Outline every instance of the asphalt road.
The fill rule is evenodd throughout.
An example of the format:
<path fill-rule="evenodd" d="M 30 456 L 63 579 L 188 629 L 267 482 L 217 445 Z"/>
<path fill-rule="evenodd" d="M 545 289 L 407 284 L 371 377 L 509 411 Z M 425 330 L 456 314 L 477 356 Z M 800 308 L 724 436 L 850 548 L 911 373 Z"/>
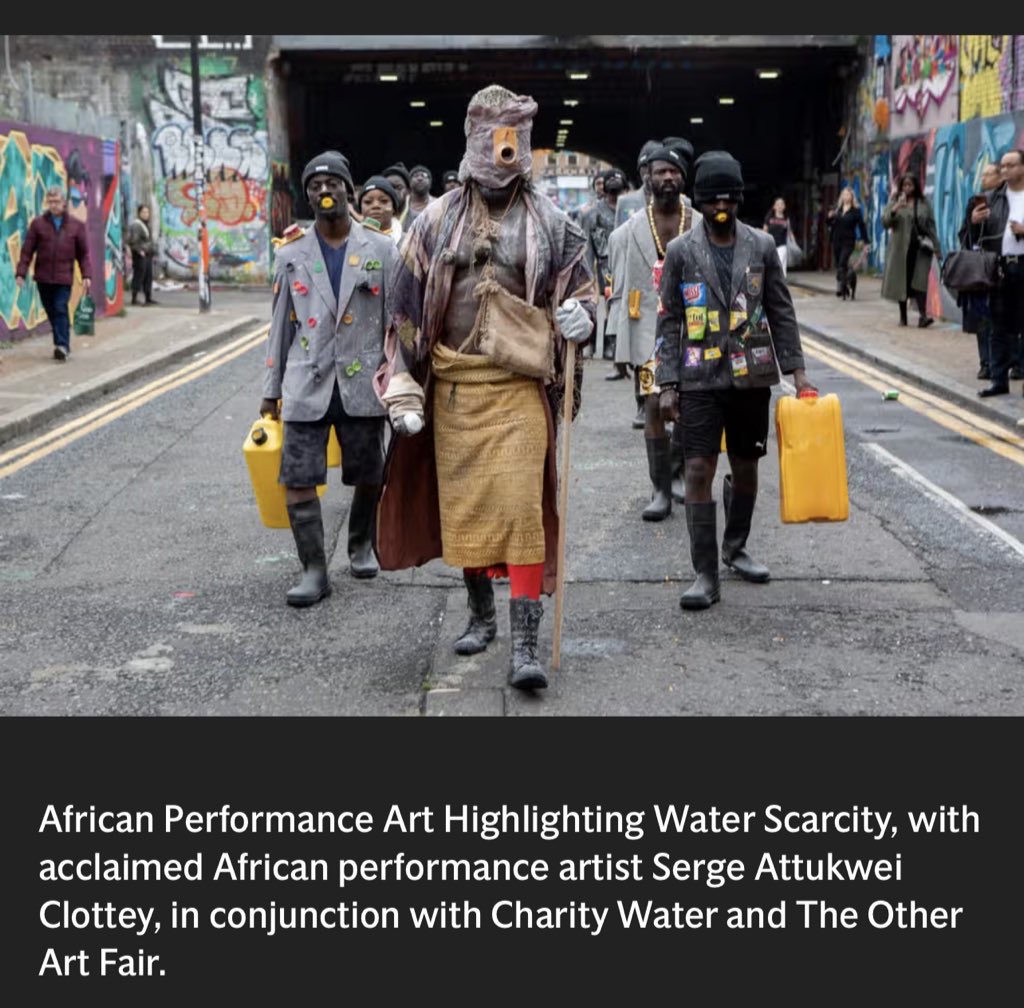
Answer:
<path fill-rule="evenodd" d="M 467 618 L 461 574 L 438 562 L 364 582 L 349 577 L 344 541 L 350 492 L 333 468 L 324 504 L 334 595 L 313 610 L 291 610 L 283 600 L 299 569 L 290 532 L 260 525 L 240 446 L 259 405 L 262 350 L 256 348 L 159 395 L 0 480 L 0 713 L 11 715 L 991 715 L 1024 713 L 1020 672 L 1024 648 L 1024 485 L 1019 462 L 863 384 L 840 368 L 809 355 L 811 380 L 842 398 L 851 511 L 844 523 L 784 525 L 780 522 L 775 434 L 770 440 L 750 550 L 773 569 L 769 585 L 751 585 L 723 573 L 722 602 L 705 612 L 681 612 L 677 599 L 692 578 L 682 509 L 661 524 L 644 523 L 638 515 L 650 496 L 642 432 L 632 430 L 632 383 L 604 381 L 607 362 L 587 362 L 582 413 L 573 428 L 561 664 L 548 690 L 531 697 L 505 688 L 508 647 L 507 585 L 497 585 L 499 636 L 484 655 L 460 658 L 450 651 Z M 548 599 L 541 629 L 542 653 L 551 656 L 553 601 Z M 245 312 L 253 311 L 253 296 L 240 294 Z"/>

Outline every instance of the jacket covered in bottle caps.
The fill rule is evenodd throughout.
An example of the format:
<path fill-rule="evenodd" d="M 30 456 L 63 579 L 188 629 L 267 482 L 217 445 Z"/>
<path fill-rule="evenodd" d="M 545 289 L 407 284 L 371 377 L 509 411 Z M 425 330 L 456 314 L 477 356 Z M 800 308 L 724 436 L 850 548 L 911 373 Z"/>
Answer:
<path fill-rule="evenodd" d="M 282 245 L 276 250 L 272 318 L 267 342 L 263 394 L 265 398 L 282 400 L 281 417 L 286 421 L 317 421 L 326 414 L 337 381 L 343 408 L 350 417 L 382 417 L 386 412 L 373 387 L 373 375 L 384 359 L 384 337 L 397 252 L 393 239 L 352 223 L 347 242 L 339 292 L 333 291 L 314 225 L 296 239 Z"/>
<path fill-rule="evenodd" d="M 805 367 L 795 312 L 772 236 L 737 221 L 730 289 L 723 289 L 712 254 L 705 221 L 700 220 L 691 230 L 668 243 L 662 274 L 655 352 L 657 384 L 662 387 L 677 385 L 680 390 L 750 389 L 778 384 L 780 376 Z"/>

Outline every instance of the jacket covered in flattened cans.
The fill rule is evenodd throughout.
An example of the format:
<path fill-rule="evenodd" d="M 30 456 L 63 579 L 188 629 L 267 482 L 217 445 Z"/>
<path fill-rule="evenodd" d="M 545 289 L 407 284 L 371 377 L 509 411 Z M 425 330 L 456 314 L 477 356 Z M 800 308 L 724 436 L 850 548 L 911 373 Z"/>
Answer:
<path fill-rule="evenodd" d="M 786 375 L 805 366 L 794 308 L 772 237 L 737 221 L 730 290 L 723 290 L 712 256 L 705 222 L 701 220 L 689 232 L 672 240 L 667 247 L 660 291 L 661 306 L 655 348 L 657 385 L 678 384 L 680 391 L 767 387 L 780 381 L 779 369 Z"/>
<path fill-rule="evenodd" d="M 336 379 L 345 413 L 355 417 L 383 416 L 386 411 L 375 393 L 372 378 L 383 359 L 384 335 L 397 252 L 393 239 L 353 224 L 348 236 L 339 293 L 335 296 L 313 224 L 300 238 L 281 246 L 276 253 L 272 320 L 267 345 L 263 397 L 282 400 L 282 418 L 287 421 L 317 421 L 327 412 Z"/>

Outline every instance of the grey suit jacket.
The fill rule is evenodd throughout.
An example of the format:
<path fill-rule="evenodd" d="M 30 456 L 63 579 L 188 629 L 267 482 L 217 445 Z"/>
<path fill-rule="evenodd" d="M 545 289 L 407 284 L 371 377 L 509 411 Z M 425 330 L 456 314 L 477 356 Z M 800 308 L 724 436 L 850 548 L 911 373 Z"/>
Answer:
<path fill-rule="evenodd" d="M 805 366 L 794 308 L 771 235 L 738 222 L 730 287 L 724 290 L 712 256 L 704 218 L 686 234 L 671 241 L 667 248 L 661 283 L 662 314 L 658 318 L 656 383 L 660 386 L 677 384 L 681 391 L 762 387 L 779 383 L 779 368 L 787 374 Z"/>
<path fill-rule="evenodd" d="M 357 417 L 382 416 L 386 411 L 373 389 L 372 378 L 383 359 L 383 342 L 397 253 L 393 239 L 353 223 L 348 237 L 339 294 L 331 289 L 328 273 L 313 225 L 300 238 L 280 247 L 276 253 L 272 320 L 267 342 L 263 397 L 282 400 L 282 418 L 287 421 L 317 421 L 327 412 L 336 381 L 345 413 Z"/>
<path fill-rule="evenodd" d="M 639 212 L 613 231 L 609 244 L 609 267 L 613 277 L 612 295 L 609 301 L 609 322 L 607 331 L 616 334 L 616 361 L 640 366 L 653 358 L 659 306 L 659 292 L 655 286 L 653 271 L 658 255 L 646 212 Z M 690 228 L 694 225 L 698 215 L 690 211 Z"/>

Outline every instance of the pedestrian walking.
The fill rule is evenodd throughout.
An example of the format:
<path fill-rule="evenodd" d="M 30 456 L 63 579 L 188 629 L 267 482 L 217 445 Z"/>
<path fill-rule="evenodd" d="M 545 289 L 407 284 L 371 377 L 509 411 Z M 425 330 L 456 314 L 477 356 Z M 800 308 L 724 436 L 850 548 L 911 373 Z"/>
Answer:
<path fill-rule="evenodd" d="M 670 515 L 673 501 L 672 480 L 682 469 L 682 446 L 678 436 L 670 437 L 659 409 L 659 388 L 655 379 L 655 341 L 657 333 L 660 280 L 667 246 L 673 239 L 689 230 L 695 219 L 692 209 L 683 202 L 684 163 L 675 150 L 658 146 L 649 153 L 649 184 L 651 199 L 643 213 L 635 215 L 614 231 L 609 244 L 613 291 L 609 306 L 609 325 L 616 331 L 618 361 L 631 364 L 639 374 L 640 405 L 644 412 L 644 436 L 649 475 L 653 490 L 650 500 L 640 514 L 644 521 L 661 521 Z M 674 425 L 672 434 L 680 434 L 682 429 Z"/>
<path fill-rule="evenodd" d="M 559 516 L 556 511 L 555 424 L 563 381 L 565 339 L 584 344 L 594 328 L 596 292 L 583 231 L 531 183 L 531 128 L 538 106 L 532 98 L 493 84 L 471 97 L 465 121 L 467 147 L 460 169 L 463 186 L 442 196 L 417 218 L 401 247 L 386 365 L 378 376 L 378 389 L 397 434 L 390 447 L 379 516 L 378 551 L 384 570 L 416 566 L 436 557 L 463 571 L 471 619 L 453 647 L 458 655 L 483 651 L 497 634 L 492 576 L 509 576 L 511 651 L 508 684 L 517 689 L 543 688 L 549 682 L 537 649 L 543 606 L 540 596 L 556 590 Z"/>
<path fill-rule="evenodd" d="M 393 241 L 369 228 L 352 224 L 347 197 L 354 189 L 348 162 L 335 150 L 315 156 L 302 171 L 302 188 L 315 216 L 312 227 L 279 246 L 275 259 L 272 319 L 267 343 L 261 414 L 284 419 L 284 435 L 279 482 L 285 486 L 288 515 L 303 573 L 300 582 L 286 593 L 289 606 L 311 606 L 330 594 L 321 508 L 316 486 L 326 483 L 328 439 L 333 426 L 342 451 L 342 484 L 354 487 L 348 522 L 348 552 L 352 577 L 373 578 L 380 570 L 372 546 L 373 523 L 383 472 L 384 409 L 374 392 L 373 375 L 382 362 L 386 314 L 384 307 L 397 252 Z"/>
<path fill-rule="evenodd" d="M 849 264 L 858 241 L 863 242 L 861 254 L 865 254 L 870 245 L 861 207 L 853 189 L 848 184 L 840 192 L 835 207 L 828 212 L 828 219 L 833 257 L 836 268 L 836 297 L 855 299 L 857 278 L 856 269 Z"/>
<path fill-rule="evenodd" d="M 69 305 L 74 279 L 74 267 L 77 262 L 82 280 L 82 296 L 89 296 L 91 289 L 91 266 L 87 233 L 83 223 L 67 211 L 67 198 L 62 185 L 50 185 L 44 195 L 46 210 L 30 222 L 15 273 L 16 286 L 21 291 L 30 266 L 52 332 L 54 360 L 65 362 L 71 353 Z"/>
<path fill-rule="evenodd" d="M 658 323 L 656 376 L 663 419 L 681 423 L 685 468 L 685 504 L 691 559 L 697 578 L 679 600 L 683 609 L 707 609 L 720 598 L 716 505 L 711 494 L 724 429 L 731 472 L 722 488 L 725 520 L 720 559 L 745 580 L 762 584 L 771 578 L 768 568 L 751 557 L 746 548 L 758 489 L 758 462 L 767 452 L 771 387 L 780 381 L 779 370 L 792 376 L 797 393 L 816 390 L 807 378 L 795 312 L 773 238 L 737 220 L 736 213 L 744 197 L 741 165 L 726 151 L 710 151 L 696 161 L 694 201 L 703 218 L 692 230 L 668 243 L 660 287 L 662 310 Z"/>
<path fill-rule="evenodd" d="M 929 275 L 933 259 L 940 248 L 933 209 L 923 193 L 918 176 L 909 172 L 900 176 L 899 181 L 882 213 L 882 225 L 892 232 L 889 241 L 881 291 L 883 298 L 897 302 L 899 306 L 899 326 L 908 325 L 907 301 L 913 299 L 919 311 L 918 327 L 923 328 L 933 325 L 934 319 L 927 315 L 926 302 Z"/>
<path fill-rule="evenodd" d="M 140 204 L 137 208 L 136 218 L 130 224 L 126 243 L 131 252 L 132 264 L 131 305 L 138 304 L 139 293 L 143 295 L 143 305 L 153 305 L 157 304 L 152 295 L 153 279 L 153 262 L 157 249 L 156 243 L 152 236 L 150 225 L 150 208 L 148 204 Z"/>
<path fill-rule="evenodd" d="M 786 204 L 783 197 L 779 196 L 773 200 L 771 208 L 765 216 L 763 230 L 771 235 L 775 243 L 776 251 L 782 269 L 783 277 L 787 276 L 788 268 L 788 243 L 792 230 L 790 220 L 786 210 Z"/>

